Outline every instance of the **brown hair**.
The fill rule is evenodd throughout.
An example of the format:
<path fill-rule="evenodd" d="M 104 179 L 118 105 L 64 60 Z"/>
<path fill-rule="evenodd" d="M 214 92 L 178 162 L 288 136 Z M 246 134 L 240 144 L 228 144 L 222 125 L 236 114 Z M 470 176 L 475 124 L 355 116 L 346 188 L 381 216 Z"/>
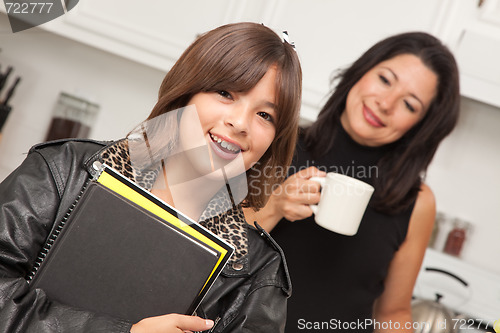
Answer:
<path fill-rule="evenodd" d="M 422 62 L 438 76 L 438 82 L 437 93 L 423 119 L 405 134 L 401 139 L 391 144 L 392 148 L 378 163 L 378 177 L 374 179 L 375 191 L 374 195 L 373 206 L 380 211 L 388 213 L 396 213 L 408 207 L 415 201 L 421 186 L 421 174 L 426 171 L 440 143 L 454 128 L 458 120 L 460 99 L 459 92 L 459 77 L 457 65 L 453 55 L 438 39 L 426 33 L 420 32 L 410 32 L 392 36 L 375 44 L 348 68 L 337 76 L 338 82 L 333 93 L 320 112 L 317 121 L 306 130 L 305 139 L 308 147 L 316 157 L 334 147 L 333 135 L 329 136 L 322 134 L 331 132 L 333 128 L 340 126 L 340 116 L 345 108 L 347 96 L 350 90 L 366 72 L 381 62 L 402 54 L 411 54 L 420 58 Z"/>
<path fill-rule="evenodd" d="M 159 90 L 159 98 L 147 120 L 165 113 L 185 106 L 194 95 L 200 92 L 205 92 L 226 90 L 237 92 L 243 92 L 251 90 L 272 66 L 276 66 L 277 72 L 276 86 L 277 106 L 276 133 L 273 142 L 257 164 L 247 171 L 247 179 L 253 183 L 257 180 L 260 186 L 250 186 L 244 204 L 249 207 L 260 208 L 266 203 L 269 192 L 262 189 L 283 181 L 285 174 L 278 172 L 290 164 L 295 147 L 301 99 L 302 81 L 301 68 L 297 54 L 291 45 L 282 41 L 280 37 L 270 29 L 258 23 L 237 23 L 221 26 L 198 37 L 185 51 L 166 75 Z"/>

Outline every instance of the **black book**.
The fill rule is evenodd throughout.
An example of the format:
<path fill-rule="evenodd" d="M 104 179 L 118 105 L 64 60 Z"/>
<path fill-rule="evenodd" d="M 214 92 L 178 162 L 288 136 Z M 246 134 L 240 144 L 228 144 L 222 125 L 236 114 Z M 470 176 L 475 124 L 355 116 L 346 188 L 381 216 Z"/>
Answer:
<path fill-rule="evenodd" d="M 198 224 L 105 165 L 98 178 L 90 182 L 67 219 L 63 220 L 48 240 L 32 273 L 28 278 L 31 288 L 42 288 L 50 299 L 71 306 L 136 322 L 143 318 L 171 313 L 192 314 L 203 298 L 234 251 L 230 245 Z"/>

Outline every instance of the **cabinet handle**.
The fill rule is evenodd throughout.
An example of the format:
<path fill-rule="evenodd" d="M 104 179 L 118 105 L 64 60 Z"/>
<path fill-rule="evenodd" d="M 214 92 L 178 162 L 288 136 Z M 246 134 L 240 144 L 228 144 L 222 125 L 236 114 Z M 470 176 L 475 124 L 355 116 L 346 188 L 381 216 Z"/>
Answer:
<path fill-rule="evenodd" d="M 479 8 L 484 4 L 485 0 L 479 0 L 478 2 L 478 6 Z"/>

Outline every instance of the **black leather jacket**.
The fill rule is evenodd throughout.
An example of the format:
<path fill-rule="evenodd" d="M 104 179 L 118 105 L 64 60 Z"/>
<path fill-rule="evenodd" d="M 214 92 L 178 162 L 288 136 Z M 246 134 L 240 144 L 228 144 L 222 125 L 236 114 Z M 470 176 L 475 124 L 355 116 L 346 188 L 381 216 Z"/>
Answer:
<path fill-rule="evenodd" d="M 106 144 L 87 140 L 61 140 L 32 147 L 24 162 L 0 184 L 0 332 L 69 332 L 73 333 L 82 332 L 129 332 L 132 323 L 101 315 L 75 309 L 49 300 L 42 290 L 30 291 L 25 279 L 55 223 L 62 218 L 93 172 L 92 163 L 99 158 L 100 152 Z M 225 268 L 197 310 L 197 315 L 215 320 L 216 324 L 211 332 L 283 332 L 286 318 L 286 301 L 291 292 L 291 285 L 282 251 L 265 231 L 257 226 L 248 228 L 249 255 L 241 262 Z"/>

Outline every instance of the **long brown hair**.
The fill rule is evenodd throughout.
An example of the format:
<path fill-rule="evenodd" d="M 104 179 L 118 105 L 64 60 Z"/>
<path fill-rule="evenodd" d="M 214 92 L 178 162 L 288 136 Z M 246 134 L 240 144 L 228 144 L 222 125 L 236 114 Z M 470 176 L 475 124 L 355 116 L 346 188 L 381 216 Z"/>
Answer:
<path fill-rule="evenodd" d="M 316 157 L 334 147 L 333 135 L 323 135 L 340 125 L 340 116 L 345 109 L 347 96 L 350 90 L 366 72 L 381 62 L 402 54 L 411 54 L 420 58 L 422 62 L 438 76 L 438 84 L 437 93 L 430 106 L 424 118 L 396 142 L 391 144 L 393 148 L 378 163 L 378 177 L 374 179 L 375 191 L 372 204 L 377 210 L 388 213 L 396 213 L 408 207 L 415 201 L 421 186 L 421 176 L 427 169 L 440 143 L 454 128 L 458 120 L 460 99 L 459 92 L 459 77 L 457 65 L 453 55 L 438 39 L 426 33 L 420 32 L 409 32 L 392 36 L 375 44 L 348 68 L 344 70 L 335 78 L 338 82 L 333 93 L 320 112 L 316 121 L 306 131 L 305 138 L 307 146 Z"/>
<path fill-rule="evenodd" d="M 237 92 L 245 92 L 251 90 L 272 66 L 276 66 L 277 72 L 276 86 L 277 106 L 276 133 L 273 142 L 257 164 L 247 171 L 247 179 L 260 186 L 250 186 L 245 202 L 246 207 L 261 208 L 265 203 L 269 194 L 264 188 L 282 182 L 285 176 L 280 170 L 290 164 L 295 147 L 301 99 L 302 75 L 298 57 L 292 46 L 284 41 L 269 28 L 257 23 L 244 22 L 221 26 L 198 37 L 185 51 L 166 75 L 160 87 L 158 100 L 147 120 L 165 113 L 185 106 L 194 95 L 200 92 L 205 92 L 226 90 Z"/>

